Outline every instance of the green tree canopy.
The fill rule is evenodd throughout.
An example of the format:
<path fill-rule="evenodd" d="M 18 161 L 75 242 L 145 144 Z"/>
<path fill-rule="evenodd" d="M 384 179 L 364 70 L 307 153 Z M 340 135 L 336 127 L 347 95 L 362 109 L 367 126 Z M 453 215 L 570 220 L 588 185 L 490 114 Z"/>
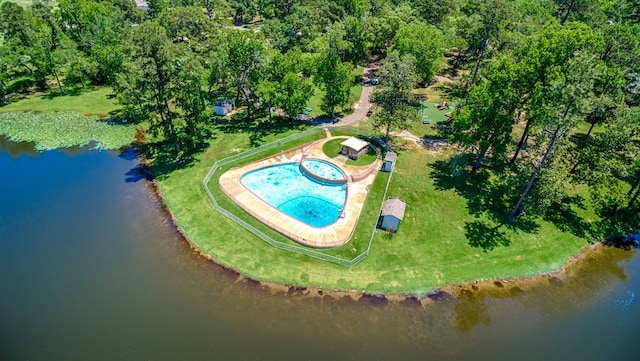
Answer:
<path fill-rule="evenodd" d="M 444 66 L 444 38 L 442 32 L 435 27 L 421 23 L 412 23 L 399 29 L 395 36 L 392 49 L 398 51 L 400 55 L 411 54 L 416 60 L 416 71 L 422 83 L 430 83 L 433 78 Z"/>

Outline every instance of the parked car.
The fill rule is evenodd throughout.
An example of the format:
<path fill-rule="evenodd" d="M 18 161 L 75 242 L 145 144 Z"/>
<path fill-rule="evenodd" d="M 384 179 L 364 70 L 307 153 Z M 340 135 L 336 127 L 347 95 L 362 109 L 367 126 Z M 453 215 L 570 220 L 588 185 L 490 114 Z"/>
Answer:
<path fill-rule="evenodd" d="M 376 77 L 372 79 L 372 84 L 374 85 L 378 85 L 379 83 L 379 78 Z"/>

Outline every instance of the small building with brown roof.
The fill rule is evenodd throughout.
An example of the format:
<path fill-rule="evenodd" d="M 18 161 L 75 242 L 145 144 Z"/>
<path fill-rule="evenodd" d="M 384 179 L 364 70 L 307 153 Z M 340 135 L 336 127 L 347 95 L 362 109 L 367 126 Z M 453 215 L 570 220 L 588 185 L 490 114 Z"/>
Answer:
<path fill-rule="evenodd" d="M 341 143 L 342 147 L 342 154 L 343 154 L 353 159 L 359 159 L 362 155 L 366 154 L 368 147 L 369 143 L 365 141 L 355 137 L 351 137 Z"/>
<path fill-rule="evenodd" d="M 381 215 L 382 221 L 381 228 L 388 231 L 396 232 L 399 226 L 399 222 L 403 219 L 406 207 L 406 203 L 404 201 L 397 198 L 389 198 L 385 203 L 383 207 Z"/>

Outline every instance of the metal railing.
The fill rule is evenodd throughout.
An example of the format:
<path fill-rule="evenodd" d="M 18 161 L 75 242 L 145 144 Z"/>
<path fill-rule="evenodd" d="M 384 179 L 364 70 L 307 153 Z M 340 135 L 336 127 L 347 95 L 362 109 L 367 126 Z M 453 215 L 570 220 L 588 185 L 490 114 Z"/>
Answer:
<path fill-rule="evenodd" d="M 219 212 L 242 227 L 271 245 L 276 248 L 306 255 L 310 257 L 345 266 L 351 267 L 367 257 L 370 251 L 373 239 L 377 229 L 377 222 L 373 225 L 373 229 L 366 250 L 350 260 L 324 253 L 314 249 L 281 242 L 276 240 L 221 206 L 207 185 L 218 169 L 224 166 L 273 149 L 281 150 L 281 146 L 296 140 L 315 135 L 319 133 L 324 133 L 324 129 L 320 128 L 311 128 L 311 129 L 274 141 L 241 153 L 230 156 L 215 162 L 203 180 L 203 186 L 214 206 Z M 390 151 L 390 149 L 380 138 L 359 132 L 359 131 L 348 128 L 341 127 L 339 132 L 360 136 L 374 141 L 385 150 Z M 391 179 L 392 172 L 387 182 L 379 211 L 381 212 Z M 329 129 L 337 129 L 333 127 Z"/>

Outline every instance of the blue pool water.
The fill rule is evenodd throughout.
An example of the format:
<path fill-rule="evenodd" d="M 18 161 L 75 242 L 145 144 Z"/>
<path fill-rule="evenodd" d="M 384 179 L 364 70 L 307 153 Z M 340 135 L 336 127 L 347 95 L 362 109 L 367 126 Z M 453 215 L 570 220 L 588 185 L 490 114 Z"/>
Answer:
<path fill-rule="evenodd" d="M 316 159 L 306 159 L 301 162 L 307 170 L 320 177 L 325 179 L 336 180 L 344 179 L 346 177 L 344 173 L 341 169 L 334 165 L 328 162 L 322 160 Z"/>
<path fill-rule="evenodd" d="M 271 205 L 288 215 L 314 227 L 323 227 L 334 223 L 339 217 L 346 200 L 346 186 L 342 184 L 328 184 L 317 181 L 307 176 L 301 171 L 299 163 L 287 163 L 254 170 L 247 173 L 241 177 L 242 184 Z"/>

